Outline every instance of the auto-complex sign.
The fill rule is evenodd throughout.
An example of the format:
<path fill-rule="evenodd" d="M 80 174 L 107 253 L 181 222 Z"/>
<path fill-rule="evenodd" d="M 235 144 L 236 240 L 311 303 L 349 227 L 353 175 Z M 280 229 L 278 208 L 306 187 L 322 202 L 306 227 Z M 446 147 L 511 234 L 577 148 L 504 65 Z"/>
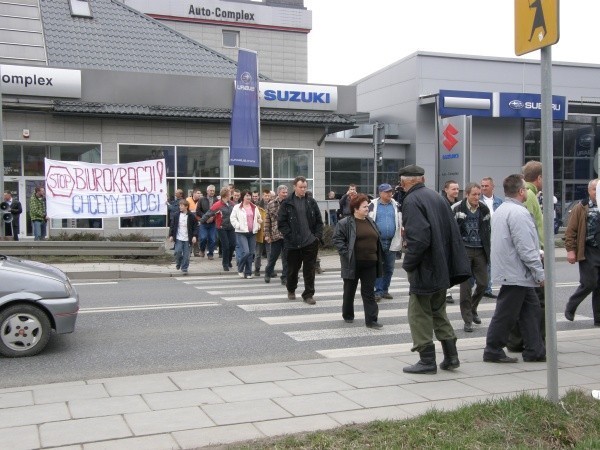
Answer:
<path fill-rule="evenodd" d="M 0 92 L 4 94 L 51 97 L 56 97 L 81 98 L 81 70 L 58 69 L 54 68 L 32 66 L 0 65 L 0 77 L 1 83 Z"/>
<path fill-rule="evenodd" d="M 261 82 L 259 85 L 259 103 L 261 107 L 269 108 L 286 109 L 329 110 L 337 110 L 337 86 L 305 85 L 281 83 Z"/>
<path fill-rule="evenodd" d="M 199 22 L 223 22 L 240 26 L 249 25 L 280 28 L 308 32 L 312 26 L 311 14 L 308 10 L 297 8 L 280 8 L 270 5 L 266 7 L 262 4 L 224 2 L 219 0 L 200 0 L 186 2 L 180 1 L 161 2 L 145 0 L 121 0 L 127 5 L 135 9 L 158 19 L 166 19 L 178 21 Z"/>
<path fill-rule="evenodd" d="M 440 90 L 439 97 L 439 115 L 445 117 L 463 115 L 490 117 L 541 118 L 541 95 L 533 93 L 517 93 L 483 92 Z M 566 120 L 568 114 L 566 96 L 552 96 L 553 120 Z"/>

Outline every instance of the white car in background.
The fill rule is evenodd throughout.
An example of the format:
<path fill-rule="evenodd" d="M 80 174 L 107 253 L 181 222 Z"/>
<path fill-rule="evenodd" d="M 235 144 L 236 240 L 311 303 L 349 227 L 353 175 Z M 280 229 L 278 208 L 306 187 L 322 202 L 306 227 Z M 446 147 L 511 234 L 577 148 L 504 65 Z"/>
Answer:
<path fill-rule="evenodd" d="M 76 291 L 65 274 L 60 270 L 47 264 L 0 255 L 0 355 L 7 357 L 16 357 L 33 356 L 42 351 L 49 341 L 52 330 L 60 334 L 73 332 L 79 308 L 79 299 Z"/>

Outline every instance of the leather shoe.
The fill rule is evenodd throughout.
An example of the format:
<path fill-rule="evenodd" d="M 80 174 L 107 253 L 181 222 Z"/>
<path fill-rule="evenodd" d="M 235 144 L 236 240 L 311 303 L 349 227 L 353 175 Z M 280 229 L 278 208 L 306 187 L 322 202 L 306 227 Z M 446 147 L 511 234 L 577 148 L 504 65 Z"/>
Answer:
<path fill-rule="evenodd" d="M 286 285 L 287 281 L 285 278 L 281 278 L 281 284 L 285 286 Z"/>
<path fill-rule="evenodd" d="M 380 302 L 382 298 L 381 296 L 377 295 L 376 296 L 375 294 L 374 299 L 376 302 Z"/>
<path fill-rule="evenodd" d="M 372 322 L 367 324 L 366 323 L 366 327 L 371 329 L 378 330 L 382 329 L 383 327 L 383 325 L 377 322 Z"/>
<path fill-rule="evenodd" d="M 499 363 L 517 363 L 519 358 L 515 358 L 507 356 L 506 356 L 498 358 L 485 357 L 484 355 L 483 360 L 484 362 Z"/>
<path fill-rule="evenodd" d="M 526 362 L 546 362 L 546 357 L 545 355 L 543 356 L 533 358 L 529 357 L 523 357 L 523 361 Z"/>
<path fill-rule="evenodd" d="M 454 304 L 455 302 L 452 296 L 453 295 L 447 295 L 446 298 L 446 303 Z"/>
<path fill-rule="evenodd" d="M 289 292 L 288 290 L 287 298 L 290 300 L 295 300 L 296 298 L 295 292 Z"/>
<path fill-rule="evenodd" d="M 481 320 L 477 313 L 473 313 L 472 316 L 473 323 L 477 324 L 481 324 Z"/>
<path fill-rule="evenodd" d="M 382 298 L 387 299 L 393 299 L 393 296 L 387 292 L 382 295 Z"/>
<path fill-rule="evenodd" d="M 498 298 L 497 295 L 496 295 L 491 292 L 487 293 L 484 293 L 483 296 L 484 297 L 492 299 L 496 299 Z"/>
<path fill-rule="evenodd" d="M 473 328 L 471 323 L 465 323 L 463 328 L 465 332 L 473 332 Z"/>
<path fill-rule="evenodd" d="M 354 319 L 344 319 L 345 323 L 353 323 Z"/>
<path fill-rule="evenodd" d="M 264 279 L 265 283 L 270 283 L 270 279 L 271 277 L 267 274 L 265 274 Z"/>
<path fill-rule="evenodd" d="M 303 299 L 304 302 L 310 305 L 315 305 L 316 303 L 316 302 L 313 297 L 308 297 Z"/>
<path fill-rule="evenodd" d="M 564 314 L 566 319 L 570 321 L 573 321 L 574 319 L 574 313 L 567 310 L 566 309 Z"/>

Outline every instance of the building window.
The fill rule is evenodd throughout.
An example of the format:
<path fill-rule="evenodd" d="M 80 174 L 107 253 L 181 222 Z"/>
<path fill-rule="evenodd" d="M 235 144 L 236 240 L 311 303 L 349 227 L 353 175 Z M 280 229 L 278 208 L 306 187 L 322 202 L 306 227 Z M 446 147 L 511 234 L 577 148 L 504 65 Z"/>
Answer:
<path fill-rule="evenodd" d="M 237 31 L 228 30 L 224 30 L 222 31 L 223 41 L 223 47 L 230 48 L 235 48 L 239 47 L 239 32 Z"/>
<path fill-rule="evenodd" d="M 369 194 L 373 193 L 373 158 L 326 158 L 325 165 L 325 170 L 326 174 L 324 199 L 329 191 L 335 191 L 337 199 L 346 193 L 350 184 L 356 184 L 358 192 Z M 404 159 L 383 159 L 383 166 L 378 166 L 377 171 L 377 184 L 388 183 L 394 187 L 398 184 L 398 170 L 405 165 Z"/>

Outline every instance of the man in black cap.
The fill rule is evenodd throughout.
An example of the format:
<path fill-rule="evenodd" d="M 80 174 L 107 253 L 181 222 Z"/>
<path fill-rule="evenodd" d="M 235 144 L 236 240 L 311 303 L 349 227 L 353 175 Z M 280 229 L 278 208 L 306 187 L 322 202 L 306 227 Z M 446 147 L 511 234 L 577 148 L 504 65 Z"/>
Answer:
<path fill-rule="evenodd" d="M 402 218 L 405 252 L 403 266 L 409 281 L 409 295 L 408 318 L 413 344 L 412 351 L 419 351 L 420 359 L 416 364 L 403 368 L 404 373 L 431 374 L 437 373 L 435 346 L 433 342 L 433 333 L 441 343 L 444 355 L 444 359 L 440 365 L 441 370 L 455 369 L 460 366 L 456 346 L 456 336 L 446 313 L 446 292 L 449 287 L 469 279 L 471 274 L 467 256 L 458 228 L 448 203 L 438 193 L 424 186 L 424 169 L 415 165 L 409 165 L 399 171 L 401 184 L 406 193 L 402 207 Z"/>
<path fill-rule="evenodd" d="M 393 199 L 394 189 L 389 183 L 384 183 L 379 186 L 379 198 L 373 200 L 369 206 L 369 215 L 376 224 L 380 232 L 383 254 L 383 275 L 375 280 L 375 299 L 378 303 L 382 298 L 387 299 L 393 298 L 389 292 L 389 288 L 393 274 L 397 251 L 401 251 L 402 240 L 401 235 L 401 215 L 397 202 Z"/>

